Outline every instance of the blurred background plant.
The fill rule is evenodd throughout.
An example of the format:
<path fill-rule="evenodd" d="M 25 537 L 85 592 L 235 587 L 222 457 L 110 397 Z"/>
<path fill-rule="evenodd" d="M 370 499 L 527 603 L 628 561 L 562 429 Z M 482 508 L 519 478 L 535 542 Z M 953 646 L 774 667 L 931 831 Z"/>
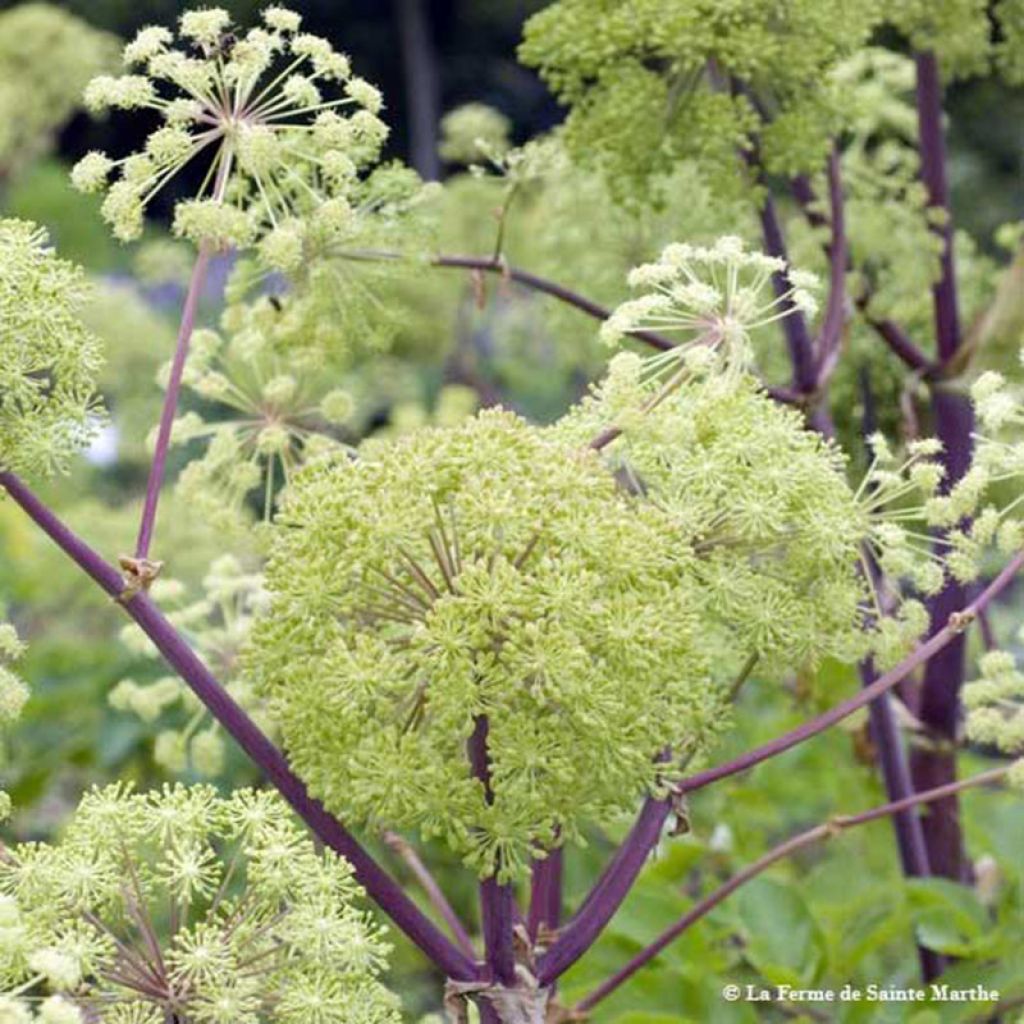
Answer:
<path fill-rule="evenodd" d="M 556 131 L 565 114 L 535 71 L 516 60 L 525 24 L 545 0 L 296 0 L 306 26 L 350 53 L 358 74 L 382 87 L 391 131 L 377 176 L 352 205 L 370 216 L 341 240 L 317 277 L 293 287 L 243 261 L 219 256 L 200 308 L 205 329 L 190 362 L 159 546 L 174 564 L 159 597 L 240 699 L 256 706 L 234 658 L 260 597 L 261 523 L 297 460 L 374 436 L 394 436 L 426 423 L 456 424 L 479 408 L 501 403 L 544 423 L 584 395 L 607 358 L 593 318 L 517 283 L 512 270 L 527 269 L 611 309 L 630 296 L 625 274 L 673 241 L 708 242 L 722 234 L 758 235 L 750 198 L 708 177 L 705 153 L 685 150 L 642 170 L 657 202 L 623 206 L 598 162 L 581 160 Z M 147 465 L 146 437 L 157 418 L 190 264 L 190 251 L 169 233 L 174 203 L 199 183 L 187 173 L 154 201 L 141 244 L 118 246 L 101 221 L 98 198 L 73 191 L 67 172 L 89 150 L 137 150 L 152 124 L 85 118 L 80 99 L 84 83 L 117 63 L 120 46 L 144 25 L 173 22 L 185 5 L 175 0 L 70 0 L 62 4 L 0 2 L 0 213 L 45 224 L 62 257 L 84 264 L 94 286 L 83 316 L 106 350 L 100 386 L 109 419 L 69 478 L 42 489 L 55 508 L 111 561 L 122 552 L 137 520 Z M 961 959 L 948 980 L 997 986 L 1009 998 L 1024 999 L 1010 953 L 1024 940 L 1020 851 L 1024 844 L 1024 810 L 1019 801 L 986 793 L 965 796 L 963 810 L 974 886 L 902 879 L 885 822 L 777 867 L 673 946 L 595 1012 L 594 1021 L 653 1024 L 794 1019 L 796 1011 L 724 1005 L 717 996 L 726 981 L 834 985 L 850 979 L 910 985 L 917 965 L 908 930 L 931 949 Z M 122 636 L 108 602 L 6 501 L 0 501 L 0 610 L 26 644 L 16 669 L 33 687 L 0 772 L 17 808 L 11 828 L 22 840 L 52 837 L 86 787 L 118 777 L 144 786 L 168 779 L 211 780 L 225 790 L 255 782 L 255 773 L 142 645 Z M 580 997 L 704 892 L 783 838 L 835 809 L 883 802 L 866 720 L 854 719 L 840 736 L 823 737 L 691 801 L 688 835 L 664 844 L 593 955 L 565 978 L 566 994 Z M 842 161 L 854 272 L 874 318 L 896 317 L 930 345 L 930 229 L 916 176 L 912 64 L 899 51 L 860 50 L 840 62 L 834 81 L 850 104 Z M 954 82 L 949 93 L 952 205 L 957 221 L 965 323 L 974 324 L 997 291 L 995 268 L 1020 242 L 1023 90 L 994 73 Z M 858 318 L 831 388 L 837 434 L 863 463 L 865 426 L 901 433 L 915 408 L 901 368 Z M 748 686 L 723 758 L 781 732 L 858 687 L 854 671 L 831 662 L 812 679 L 795 675 L 782 690 Z M 411 1017 L 435 1011 L 433 980 L 413 950 L 395 934 L 393 981 Z M 827 274 L 822 227 L 790 200 L 781 204 L 795 262 Z M 979 361 L 999 366 L 1020 346 L 1019 313 L 1005 302 Z M 627 821 L 569 863 L 567 900 L 584 893 Z M 458 911 L 470 915 L 475 891 L 450 854 L 431 847 L 430 859 Z M 1019 592 L 991 612 L 991 630 L 1016 651 Z M 788 371 L 784 346 L 775 337 L 757 356 L 766 379 L 779 383 Z M 900 1011 L 853 1010 L 843 1020 L 910 1021 Z M 969 1012 L 945 1005 L 914 1021 L 969 1021 Z M 241 24 L 253 24 L 261 4 L 240 0 L 226 5 Z M 333 329 L 302 351 L 313 321 Z M 437 253 L 475 258 L 430 268 Z M 407 882 L 412 870 L 381 848 Z M 787 153 L 784 124 L 773 143 Z"/>

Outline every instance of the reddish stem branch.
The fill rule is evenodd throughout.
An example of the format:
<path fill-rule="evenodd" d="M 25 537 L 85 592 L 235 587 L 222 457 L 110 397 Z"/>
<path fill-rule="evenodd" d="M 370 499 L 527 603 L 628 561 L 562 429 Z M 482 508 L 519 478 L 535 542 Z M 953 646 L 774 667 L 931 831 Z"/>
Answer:
<path fill-rule="evenodd" d="M 176 346 L 160 420 L 153 460 L 150 469 L 136 547 L 136 557 L 143 560 L 149 556 L 160 493 L 165 475 L 172 430 L 180 397 L 182 379 L 194 328 L 199 300 L 205 282 L 211 256 L 211 246 L 204 241 L 199 249 L 186 296 L 177 338 Z"/>
<path fill-rule="evenodd" d="M 426 955 L 452 979 L 470 981 L 479 977 L 476 965 L 437 928 L 339 822 L 308 794 L 305 785 L 292 771 L 280 750 L 270 741 L 214 677 L 145 593 L 140 593 L 120 602 L 172 667 L 323 843 L 349 860 L 360 884 L 388 916 Z M 4 472 L 0 474 L 0 485 L 43 531 L 112 598 L 118 601 L 126 590 L 122 576 L 46 507 L 15 474 Z"/>
<path fill-rule="evenodd" d="M 1007 765 L 979 774 L 974 777 L 913 795 L 857 814 L 837 816 L 780 844 L 744 869 L 690 909 L 687 913 L 630 961 L 625 967 L 582 1000 L 576 1007 L 577 1012 L 586 1013 L 614 991 L 682 934 L 725 900 L 729 895 L 776 863 L 807 847 L 832 838 L 852 828 L 943 799 L 947 799 L 967 789 L 990 784 L 1001 780 L 1011 768 Z"/>
<path fill-rule="evenodd" d="M 988 605 L 1011 581 L 1024 564 L 1024 551 L 1019 551 L 974 601 L 949 613 L 945 625 L 919 646 L 905 659 L 854 696 L 789 732 L 726 763 L 693 775 L 679 783 L 677 787 L 682 793 L 693 792 L 711 783 L 746 770 L 782 753 L 824 731 L 883 694 L 888 692 L 920 666 L 951 645 L 962 641 L 963 631 L 974 619 L 979 611 Z"/>
<path fill-rule="evenodd" d="M 389 831 L 383 837 L 385 843 L 406 865 L 424 891 L 431 905 L 444 921 L 460 949 L 471 959 L 476 960 L 476 953 L 469 935 L 459 917 L 436 880 L 411 844 L 400 835 Z"/>
<path fill-rule="evenodd" d="M 570 289 L 547 279 L 509 265 L 502 260 L 454 255 L 440 255 L 432 260 L 432 265 L 441 268 L 465 269 L 479 272 L 497 274 L 531 289 L 555 298 L 599 320 L 606 320 L 611 314 L 610 310 Z M 666 351 L 677 346 L 671 339 L 654 331 L 637 330 L 630 332 L 631 336 L 660 351 Z"/>
<path fill-rule="evenodd" d="M 846 298 L 845 281 L 848 262 L 848 252 L 845 221 L 845 210 L 839 152 L 834 144 L 829 157 L 827 170 L 829 186 L 831 226 L 831 240 L 829 245 L 830 273 L 830 283 L 827 307 L 823 323 L 815 345 L 818 362 L 816 377 L 816 389 L 820 390 L 826 385 L 839 362 L 843 327 L 846 319 Z"/>

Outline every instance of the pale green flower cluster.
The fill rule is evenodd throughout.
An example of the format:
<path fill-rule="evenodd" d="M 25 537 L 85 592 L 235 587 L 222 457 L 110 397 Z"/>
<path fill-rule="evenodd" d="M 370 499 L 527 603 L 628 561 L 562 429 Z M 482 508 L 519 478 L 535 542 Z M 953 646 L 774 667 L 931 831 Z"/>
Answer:
<path fill-rule="evenodd" d="M 867 643 L 862 628 L 868 592 L 858 573 L 859 545 L 867 533 L 866 517 L 845 479 L 845 459 L 837 449 L 806 428 L 801 415 L 764 395 L 750 377 L 723 374 L 690 376 L 678 380 L 670 393 L 648 376 L 644 360 L 626 352 L 614 357 L 607 380 L 556 429 L 582 444 L 612 424 L 623 433 L 604 450 L 609 464 L 669 517 L 673 541 L 696 552 L 691 572 L 700 582 L 705 629 L 716 648 L 716 662 L 736 665 L 753 656 L 759 657 L 759 669 L 769 673 L 818 661 L 828 655 L 852 660 Z"/>
<path fill-rule="evenodd" d="M 207 171 L 197 197 L 176 204 L 175 233 L 195 241 L 245 249 L 258 241 L 270 267 L 299 266 L 307 236 L 343 234 L 353 214 L 348 196 L 362 169 L 377 161 L 388 130 L 378 116 L 383 104 L 379 90 L 352 74 L 349 60 L 323 38 L 300 31 L 300 16 L 281 7 L 270 7 L 263 11 L 263 24 L 244 33 L 234 31 L 227 11 L 216 7 L 183 13 L 177 37 L 162 26 L 145 28 L 124 50 L 125 75 L 96 77 L 86 90 L 86 104 L 96 113 L 112 108 L 156 111 L 163 123 L 148 139 L 143 151 L 115 161 L 102 152 L 90 152 L 72 171 L 73 184 L 85 191 L 108 190 L 102 212 L 119 238 L 132 241 L 140 236 L 145 208 L 193 160 L 203 160 Z"/>
<path fill-rule="evenodd" d="M 980 678 L 964 685 L 962 699 L 966 712 L 966 731 L 968 738 L 974 742 L 994 746 L 1004 754 L 1017 755 L 1024 754 L 1024 675 L 1020 671 L 1013 655 L 1003 651 L 989 651 L 979 661 Z M 1011 768 L 1010 782 L 1024 788 L 1024 759 Z"/>
<path fill-rule="evenodd" d="M 0 622 L 0 737 L 19 718 L 29 695 L 28 687 L 14 669 L 13 665 L 25 651 L 14 627 L 8 623 Z M 0 788 L 0 822 L 4 821 L 11 813 L 11 803 L 9 795 Z M 0 768 L 2 768 L 5 756 L 0 747 Z"/>
<path fill-rule="evenodd" d="M 80 106 L 82 90 L 92 77 L 117 63 L 117 39 L 99 31 L 54 4 L 30 2 L 21 3 L 0 12 L 0 177 L 22 170 L 51 146 L 54 136 Z"/>
<path fill-rule="evenodd" d="M 310 464 L 285 495 L 268 570 L 269 613 L 256 625 L 252 667 L 279 723 L 291 761 L 318 798 L 346 820 L 377 828 L 419 828 L 425 835 L 439 835 L 482 875 L 518 876 L 534 854 L 580 836 L 585 821 L 606 822 L 658 785 L 657 757 L 669 747 L 679 754 L 699 754 L 725 709 L 722 689 L 710 680 L 701 644 L 701 591 L 692 578 L 694 554 L 659 507 L 624 492 L 596 456 L 504 411 L 487 411 L 453 429 L 425 429 L 392 442 L 367 442 L 356 460 L 347 455 Z"/>
<path fill-rule="evenodd" d="M 253 619 L 265 602 L 262 575 L 245 571 L 237 558 L 229 554 L 215 559 L 202 583 L 203 596 L 194 601 L 183 584 L 162 577 L 153 583 L 150 593 L 171 621 L 231 695 L 266 733 L 274 734 L 272 724 L 238 660 L 247 639 Z M 136 715 L 148 725 L 161 721 L 165 724 L 156 737 L 153 752 L 154 760 L 169 773 L 180 774 L 191 768 L 197 775 L 210 777 L 222 774 L 227 746 L 222 731 L 201 702 L 177 676 L 167 675 L 143 684 L 129 677 L 120 681 L 109 694 L 109 703 L 118 710 Z M 159 653 L 136 625 L 129 625 L 122 632 L 122 641 L 132 650 L 159 663 Z"/>
<path fill-rule="evenodd" d="M 384 164 L 351 183 L 347 196 L 350 214 L 345 224 L 325 230 L 316 215 L 295 220 L 264 237 L 253 257 L 238 262 L 226 290 L 229 303 L 224 319 L 225 329 L 237 330 L 255 320 L 258 326 L 289 359 L 342 369 L 363 354 L 387 349 L 408 318 L 408 312 L 391 299 L 395 286 L 412 273 L 422 273 L 423 254 L 432 248 L 436 185 L 424 184 L 415 172 L 399 164 Z M 268 281 L 268 269 L 284 274 L 291 289 L 272 301 L 265 292 L 280 289 L 280 278 Z M 382 251 L 401 258 L 378 259 Z"/>
<path fill-rule="evenodd" d="M 173 424 L 172 443 L 187 446 L 199 440 L 206 445 L 202 455 L 188 463 L 179 480 L 179 489 L 224 528 L 237 530 L 250 524 L 254 510 L 269 520 L 279 487 L 286 484 L 300 464 L 339 445 L 335 434 L 353 412 L 353 402 L 346 391 L 333 386 L 329 376 L 287 358 L 273 344 L 273 327 L 279 313 L 270 301 L 247 308 L 239 329 L 226 340 L 220 333 L 209 330 L 196 331 L 183 380 L 186 388 L 210 410 L 205 416 L 194 410 L 185 413 Z"/>
<path fill-rule="evenodd" d="M 94 399 L 94 388 L 101 361 L 99 340 L 81 322 L 81 310 L 88 292 L 81 269 L 56 257 L 48 243 L 45 231 L 30 222 L 0 219 L 0 390 L 0 469 L 31 475 L 45 475 L 65 469 L 71 456 L 90 441 L 101 411 Z"/>
<path fill-rule="evenodd" d="M 660 361 L 647 360 L 648 368 L 703 367 L 743 373 L 752 363 L 751 334 L 798 311 L 812 317 L 819 307 L 814 293 L 821 287 L 816 275 L 788 267 L 786 261 L 747 249 L 743 240 L 735 236 L 722 236 L 710 247 L 677 242 L 666 247 L 657 261 L 634 268 L 628 279 L 633 290 L 644 290 L 641 295 L 620 305 L 602 325 L 600 338 L 608 344 L 618 344 L 637 329 L 654 330 L 678 341 L 677 347 L 665 353 Z M 787 284 L 780 295 L 774 294 L 772 278 L 779 274 Z"/>
<path fill-rule="evenodd" d="M 562 102 L 570 107 L 566 136 L 571 149 L 582 159 L 603 168 L 623 198 L 649 191 L 651 173 L 663 172 L 684 156 L 697 157 L 708 181 L 721 194 L 751 194 L 738 154 L 756 131 L 769 171 L 788 174 L 817 170 L 825 160 L 830 135 L 842 122 L 842 95 L 828 84 L 829 70 L 864 43 L 880 16 L 875 0 L 736 0 L 726 4 L 703 0 L 561 0 L 544 8 L 527 23 L 520 59 L 537 69 Z M 762 82 L 771 82 L 770 121 L 744 97 L 730 95 L 730 76 L 756 89 Z"/>
<path fill-rule="evenodd" d="M 244 789 L 223 800 L 209 787 L 178 787 L 142 794 L 117 786 L 87 793 L 60 841 L 54 845 L 26 843 L 0 853 L 0 1021 L 54 1024 L 162 1024 L 167 1021 L 200 1024 L 398 1024 L 398 1003 L 377 980 L 389 950 L 379 931 L 355 903 L 360 893 L 347 863 L 330 853 L 319 854 L 276 796 Z"/>

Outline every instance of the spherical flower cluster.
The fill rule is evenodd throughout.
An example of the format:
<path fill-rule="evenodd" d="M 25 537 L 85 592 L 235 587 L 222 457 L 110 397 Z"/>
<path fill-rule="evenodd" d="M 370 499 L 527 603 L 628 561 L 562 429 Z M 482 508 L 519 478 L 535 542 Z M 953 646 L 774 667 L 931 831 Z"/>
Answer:
<path fill-rule="evenodd" d="M 15 220 L 0 220 L 0 389 L 0 470 L 43 475 L 64 469 L 72 455 L 90 441 L 100 415 L 93 388 L 100 365 L 100 342 L 81 322 L 80 311 L 88 292 L 82 270 L 55 256 L 44 231 L 32 223 Z"/>
<path fill-rule="evenodd" d="M 798 311 L 811 316 L 817 311 L 817 278 L 813 274 L 789 268 L 783 260 L 746 249 L 744 242 L 736 236 L 723 236 L 708 248 L 679 242 L 666 247 L 657 262 L 636 267 L 629 276 L 630 286 L 645 293 L 620 305 L 601 327 L 601 339 L 610 345 L 617 344 L 634 331 L 647 329 L 682 338 L 677 347 L 652 360 L 649 365 L 660 369 L 688 364 L 706 365 L 712 352 L 718 357 L 715 363 L 735 372 L 746 370 L 752 362 L 751 334 Z M 773 278 L 786 283 L 781 295 L 772 294 Z"/>
<path fill-rule="evenodd" d="M 273 727 L 238 660 L 254 618 L 266 599 L 261 574 L 247 572 L 232 554 L 215 559 L 203 581 L 203 597 L 190 601 L 185 587 L 177 581 L 161 578 L 154 582 L 150 592 L 172 622 L 232 696 L 266 733 Z M 120 681 L 109 694 L 109 702 L 115 709 L 136 715 L 148 724 L 174 716 L 156 736 L 153 759 L 170 773 L 181 773 L 190 768 L 200 776 L 215 776 L 223 772 L 226 750 L 222 731 L 201 702 L 178 677 L 168 675 L 143 684 L 129 677 Z M 130 624 L 121 632 L 125 645 L 156 663 L 160 654 L 138 627 Z"/>
<path fill-rule="evenodd" d="M 788 671 L 828 656 L 850 659 L 863 655 L 867 641 L 863 629 L 870 596 L 859 571 L 860 547 L 868 531 L 867 518 L 845 480 L 845 461 L 837 448 L 806 428 L 802 415 L 770 399 L 750 377 L 714 374 L 689 378 L 655 405 L 651 399 L 663 392 L 658 383 L 646 377 L 644 360 L 629 352 L 614 358 L 607 380 L 558 427 L 582 445 L 614 423 L 622 434 L 604 449 L 605 456 L 631 486 L 657 504 L 670 518 L 673 540 L 695 551 L 694 575 L 700 582 L 707 622 L 719 625 L 705 631 L 717 650 L 716 663 L 737 667 L 752 655 L 759 659 L 758 672 Z"/>
<path fill-rule="evenodd" d="M 579 835 L 585 821 L 606 821 L 660 783 L 657 760 L 663 750 L 698 754 L 723 710 L 723 691 L 709 682 L 698 634 L 700 594 L 687 575 L 693 553 L 671 536 L 670 523 L 656 506 L 624 492 L 595 456 L 503 411 L 487 411 L 453 429 L 425 429 L 391 442 L 366 442 L 358 458 L 344 456 L 309 464 L 288 490 L 278 521 L 267 577 L 273 604 L 257 626 L 251 660 L 295 766 L 317 797 L 347 820 L 440 836 L 484 876 L 515 877 L 533 855 Z"/>
<path fill-rule="evenodd" d="M 222 800 L 211 787 L 175 788 L 143 795 L 117 785 L 87 794 L 58 845 L 25 844 L 0 852 L 0 979 L 0 1020 L 31 1020 L 28 1004 L 40 1002 L 38 1019 L 48 1024 L 158 1024 L 170 1020 L 216 1024 L 398 1024 L 397 1001 L 376 980 L 389 948 L 355 902 L 359 892 L 347 863 L 331 854 L 318 854 L 275 795 L 244 790 Z"/>
<path fill-rule="evenodd" d="M 172 31 L 159 27 L 144 28 L 123 53 L 128 74 L 95 78 L 86 90 L 86 104 L 96 113 L 110 108 L 155 110 L 163 122 L 150 136 L 143 151 L 115 161 L 102 152 L 91 152 L 73 168 L 72 181 L 82 191 L 107 191 L 102 212 L 119 238 L 132 241 L 140 236 L 145 207 L 185 166 L 202 159 L 207 170 L 197 197 L 177 204 L 174 226 L 178 235 L 219 246 L 247 247 L 266 234 L 270 250 L 282 253 L 303 229 L 297 217 L 310 213 L 321 231 L 344 225 L 350 213 L 346 193 L 362 168 L 377 159 L 388 130 L 377 116 L 382 107 L 381 95 L 372 85 L 352 75 L 349 61 L 321 37 L 301 32 L 299 15 L 275 6 L 263 12 L 263 25 L 242 34 L 233 30 L 228 13 L 219 8 L 190 11 L 180 17 L 177 48 Z M 114 170 L 119 176 L 107 186 Z"/>
<path fill-rule="evenodd" d="M 266 521 L 270 518 L 278 488 L 287 482 L 301 463 L 339 445 L 334 435 L 353 410 L 348 394 L 335 386 L 327 375 L 291 362 L 274 347 L 272 332 L 263 329 L 259 316 L 253 316 L 227 341 L 217 332 L 207 330 L 196 332 L 184 379 L 185 387 L 212 410 L 206 418 L 196 411 L 186 412 L 174 425 L 171 442 L 184 445 L 200 440 L 206 442 L 205 452 L 186 466 L 178 486 L 226 528 L 238 528 L 250 522 L 252 509 L 257 507 Z M 268 302 L 259 305 L 271 319 L 278 311 Z"/>

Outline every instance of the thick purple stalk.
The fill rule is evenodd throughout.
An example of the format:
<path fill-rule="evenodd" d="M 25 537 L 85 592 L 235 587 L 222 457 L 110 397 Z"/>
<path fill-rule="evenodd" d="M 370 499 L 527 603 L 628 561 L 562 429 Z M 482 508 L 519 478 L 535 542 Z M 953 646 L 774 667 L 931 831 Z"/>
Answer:
<path fill-rule="evenodd" d="M 531 888 L 531 897 L 527 922 L 528 933 L 532 940 L 536 939 L 542 927 L 550 933 L 556 931 L 560 924 L 561 910 L 563 866 L 563 851 L 560 847 L 551 851 L 545 859 L 535 861 L 532 867 Z"/>
<path fill-rule="evenodd" d="M 942 104 L 942 83 L 937 59 L 933 51 L 915 54 L 921 178 L 928 193 L 929 207 L 943 216 L 935 229 L 942 241 L 939 278 L 933 287 L 934 322 L 939 361 L 942 367 L 949 367 L 960 353 L 961 333 L 954 262 L 952 220 L 950 214 Z M 914 750 L 911 762 L 914 783 L 920 789 L 946 785 L 956 778 L 955 742 L 959 712 L 959 693 L 965 677 L 965 644 L 962 636 L 927 664 L 917 710 L 933 744 Z M 974 423 L 973 410 L 967 397 L 945 390 L 940 383 L 931 390 L 935 433 L 944 444 L 945 486 L 952 487 L 970 467 Z M 932 806 L 923 823 L 932 871 L 949 878 L 964 880 L 968 873 L 960 826 L 956 794 Z M 964 601 L 965 588 L 954 580 L 928 604 L 933 625 Z"/>
<path fill-rule="evenodd" d="M 658 839 L 672 806 L 672 802 L 648 797 L 633 828 L 578 911 L 566 925 L 560 937 L 537 964 L 538 983 L 543 987 L 549 986 L 587 951 L 596 940 L 626 897 Z"/>
<path fill-rule="evenodd" d="M 817 384 L 817 372 L 812 341 L 805 316 L 788 302 L 789 314 L 781 322 L 786 338 L 793 370 L 793 388 L 802 394 L 809 395 L 814 392 Z M 759 213 L 766 252 L 770 255 L 788 261 L 788 256 L 784 238 L 772 198 L 767 194 Z M 772 279 L 775 292 L 780 297 L 790 291 L 791 285 L 785 273 L 775 273 Z"/>
<path fill-rule="evenodd" d="M 905 800 L 915 793 L 901 734 L 895 715 L 890 694 L 886 694 L 869 704 L 871 735 L 875 745 L 887 794 L 892 802 Z M 916 809 L 904 809 L 893 812 L 892 819 L 902 869 L 905 876 L 911 878 L 928 878 L 931 872 L 921 819 Z M 936 979 L 944 971 L 945 959 L 933 950 L 919 945 L 918 952 L 922 978 L 927 983 Z M 860 666 L 864 686 L 870 686 L 877 677 L 869 660 Z"/>
<path fill-rule="evenodd" d="M 831 237 L 828 249 L 830 264 L 830 281 L 828 301 L 824 319 L 816 345 L 818 365 L 816 373 L 815 390 L 820 390 L 826 385 L 838 363 L 841 348 L 842 334 L 846 318 L 846 296 L 845 281 L 848 263 L 848 250 L 845 220 L 845 210 L 839 153 L 834 145 L 829 157 L 827 174 L 829 185 L 831 224 Z"/>
<path fill-rule="evenodd" d="M 929 206 L 943 216 L 935 230 L 943 240 L 940 278 L 933 287 L 937 344 L 940 362 L 947 363 L 957 354 L 961 340 L 953 248 L 953 226 L 950 216 L 945 144 L 943 131 L 942 84 L 936 55 L 932 51 L 915 54 L 916 73 L 916 98 L 918 117 L 921 178 L 927 190 Z"/>
<path fill-rule="evenodd" d="M 849 829 L 873 822 L 887 816 L 912 813 L 915 808 L 955 796 L 964 790 L 1000 781 L 1009 770 L 1009 766 L 1003 766 L 946 786 L 910 795 L 905 798 L 857 814 L 839 816 L 793 837 L 777 846 L 738 873 L 704 899 L 695 904 L 687 913 L 632 959 L 629 963 L 574 1007 L 581 1015 L 588 1012 L 655 957 L 673 941 L 725 900 L 732 893 L 779 861 L 802 849 L 836 836 Z"/>
<path fill-rule="evenodd" d="M 136 557 L 143 560 L 149 556 L 160 494 L 165 474 L 172 429 L 179 403 L 182 379 L 194 328 L 199 300 L 205 282 L 211 256 L 211 246 L 205 242 L 200 245 L 183 308 L 173 360 L 161 415 L 155 449 L 149 475 L 136 547 Z"/>
<path fill-rule="evenodd" d="M 493 980 L 507 987 L 512 987 L 516 980 L 513 930 L 516 918 L 515 890 L 512 885 L 499 883 L 495 874 L 480 883 L 481 921 L 484 938 L 486 958 Z M 489 722 L 485 714 L 476 717 L 474 731 L 468 743 L 467 751 L 473 773 L 483 786 L 487 804 L 492 803 L 494 798 L 491 786 L 490 761 L 488 751 Z"/>
<path fill-rule="evenodd" d="M 478 978 L 477 966 L 437 928 L 335 818 L 310 796 L 304 784 L 291 770 L 285 758 L 213 676 L 148 596 L 141 592 L 122 602 L 125 609 L 216 719 L 235 740 L 321 841 L 351 862 L 358 881 L 377 904 L 418 947 L 452 979 L 468 981 Z M 126 590 L 122 575 L 56 517 L 15 474 L 0 472 L 0 485 L 45 533 L 113 599 L 120 599 Z"/>

